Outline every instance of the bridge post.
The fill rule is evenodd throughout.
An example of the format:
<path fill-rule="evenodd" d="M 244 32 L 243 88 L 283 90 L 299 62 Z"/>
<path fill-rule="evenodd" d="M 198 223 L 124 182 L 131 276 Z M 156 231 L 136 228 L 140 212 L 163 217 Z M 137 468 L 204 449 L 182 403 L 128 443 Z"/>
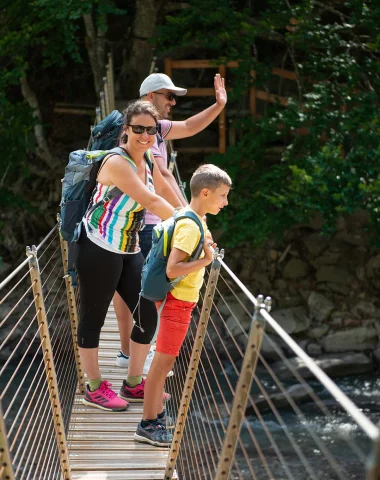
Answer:
<path fill-rule="evenodd" d="M 0 478 L 8 480 L 14 480 L 14 475 L 9 449 L 6 432 L 5 422 L 4 422 L 2 406 L 0 401 Z"/>
<path fill-rule="evenodd" d="M 64 426 L 64 422 L 59 394 L 57 378 L 53 356 L 47 317 L 44 302 L 41 277 L 37 255 L 37 248 L 33 244 L 32 248 L 26 246 L 26 254 L 28 258 L 35 305 L 37 316 L 38 328 L 40 335 L 43 358 L 47 380 L 56 440 L 60 461 L 61 471 L 63 480 L 71 480 L 71 474 L 66 436 Z"/>
<path fill-rule="evenodd" d="M 164 480 L 172 480 L 174 474 L 174 470 L 179 451 L 185 425 L 191 397 L 198 368 L 200 360 L 201 353 L 203 346 L 212 305 L 221 266 L 220 261 L 224 255 L 224 250 L 219 251 L 216 247 L 214 254 L 214 259 L 211 265 L 211 269 L 207 285 L 204 299 L 195 337 L 195 341 L 193 347 L 182 395 L 172 442 L 165 471 Z"/>
<path fill-rule="evenodd" d="M 380 480 L 380 437 L 379 437 L 373 441 L 372 451 L 367 463 L 367 480 Z"/>
<path fill-rule="evenodd" d="M 271 306 L 271 298 L 268 296 L 263 304 L 264 296 L 258 295 L 251 326 L 250 332 L 242 366 L 235 393 L 229 421 L 218 463 L 217 471 L 215 476 L 215 480 L 228 480 L 239 435 L 249 396 L 253 378 L 257 363 L 264 330 L 264 320 L 259 312 L 263 308 L 269 311 Z"/>
<path fill-rule="evenodd" d="M 62 258 L 64 271 L 64 278 L 65 280 L 67 297 L 70 315 L 70 320 L 73 344 L 77 373 L 79 390 L 81 394 L 85 394 L 85 381 L 84 370 L 80 358 L 77 340 L 78 316 L 74 288 L 72 284 L 72 278 L 68 271 L 68 242 L 61 237 L 60 241 L 61 245 Z"/>

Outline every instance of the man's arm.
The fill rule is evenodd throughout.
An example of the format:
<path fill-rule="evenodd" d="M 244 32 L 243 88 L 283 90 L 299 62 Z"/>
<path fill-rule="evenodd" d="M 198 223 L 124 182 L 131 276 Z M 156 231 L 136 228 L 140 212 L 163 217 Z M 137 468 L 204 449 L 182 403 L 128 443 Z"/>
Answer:
<path fill-rule="evenodd" d="M 165 164 L 164 158 L 156 156 L 154 157 L 155 161 L 155 162 L 159 169 L 163 177 L 167 182 L 170 186 L 178 198 L 178 199 L 183 206 L 187 206 L 187 202 L 186 200 L 183 196 L 181 191 L 173 175 L 168 169 Z"/>
<path fill-rule="evenodd" d="M 165 138 L 167 140 L 184 138 L 192 136 L 206 128 L 215 118 L 217 118 L 227 102 L 227 94 L 225 88 L 224 80 L 218 73 L 215 77 L 214 82 L 216 98 L 216 103 L 198 114 L 191 117 L 184 121 L 173 121 L 171 129 Z"/>

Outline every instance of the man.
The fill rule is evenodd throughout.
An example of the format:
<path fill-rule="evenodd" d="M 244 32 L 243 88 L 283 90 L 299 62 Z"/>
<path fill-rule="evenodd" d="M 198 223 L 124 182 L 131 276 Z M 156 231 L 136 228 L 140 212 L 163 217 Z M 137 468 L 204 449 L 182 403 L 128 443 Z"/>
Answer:
<path fill-rule="evenodd" d="M 224 79 L 218 74 L 215 75 L 214 82 L 216 102 L 205 110 L 183 121 L 169 121 L 171 110 L 176 104 L 176 97 L 186 95 L 187 90 L 174 85 L 172 81 L 167 75 L 160 73 L 152 73 L 142 83 L 140 89 L 141 100 L 148 101 L 154 105 L 160 114 L 160 131 L 151 150 L 154 156 L 156 164 L 164 177 L 177 195 L 183 205 L 187 204 L 172 173 L 168 169 L 168 155 L 165 140 L 173 140 L 190 137 L 205 129 L 222 111 L 227 101 Z M 116 365 L 129 368 L 127 381 L 132 388 L 141 383 L 140 370 L 141 361 L 145 361 L 142 374 L 147 375 L 153 358 L 153 350 L 149 351 L 148 355 L 142 360 L 140 354 L 134 355 L 133 362 L 130 366 L 129 349 L 129 340 L 133 322 L 131 313 L 119 295 L 115 294 L 113 301 L 118 322 L 121 341 L 121 348 L 116 360 Z M 142 253 L 145 257 L 151 248 L 153 226 L 162 221 L 150 212 L 146 212 L 145 227 L 139 234 Z"/>

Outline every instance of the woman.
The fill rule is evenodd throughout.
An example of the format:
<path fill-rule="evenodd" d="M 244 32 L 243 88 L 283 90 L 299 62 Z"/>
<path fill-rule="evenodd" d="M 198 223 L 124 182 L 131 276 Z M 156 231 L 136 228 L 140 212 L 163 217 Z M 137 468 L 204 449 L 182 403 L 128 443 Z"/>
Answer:
<path fill-rule="evenodd" d="M 106 156 L 98 173 L 97 183 L 90 206 L 106 198 L 105 202 L 93 210 L 89 208 L 83 219 L 82 233 L 77 244 L 76 265 L 80 281 L 81 303 L 81 312 L 78 330 L 78 343 L 80 356 L 89 380 L 83 403 L 106 410 L 117 411 L 126 410 L 128 402 L 120 397 L 110 388 L 111 384 L 101 377 L 98 361 L 98 349 L 100 332 L 113 296 L 116 290 L 133 313 L 136 309 L 136 324 L 132 330 L 130 346 L 131 358 L 131 370 L 135 365 L 143 365 L 156 329 L 157 315 L 154 304 L 139 296 L 141 285 L 141 276 L 143 257 L 140 250 L 138 233 L 144 226 L 144 209 L 148 209 L 164 220 L 173 215 L 174 207 L 180 206 L 178 199 L 162 176 L 158 168 L 154 168 L 144 159 L 144 153 L 154 144 L 158 121 L 158 113 L 149 102 L 136 101 L 129 106 L 124 115 L 123 133 L 120 146 L 125 155 Z M 125 193 L 107 201 L 107 192 L 116 187 Z M 122 396 L 128 398 L 128 386 L 124 380 L 121 392 Z"/>

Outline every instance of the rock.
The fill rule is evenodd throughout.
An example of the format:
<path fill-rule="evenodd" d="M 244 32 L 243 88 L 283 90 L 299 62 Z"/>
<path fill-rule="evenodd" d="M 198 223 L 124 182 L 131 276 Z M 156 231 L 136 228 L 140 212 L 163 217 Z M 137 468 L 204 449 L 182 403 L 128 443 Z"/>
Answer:
<path fill-rule="evenodd" d="M 340 253 L 325 251 L 322 256 L 321 256 L 317 258 L 312 262 L 313 265 L 317 270 L 320 266 L 325 265 L 336 265 L 341 255 Z"/>
<path fill-rule="evenodd" d="M 284 296 L 280 296 L 278 299 L 277 304 L 278 308 L 284 308 L 295 307 L 301 304 L 302 302 L 302 297 L 298 296 L 291 296 L 288 295 Z"/>
<path fill-rule="evenodd" d="M 380 288 L 380 254 L 378 254 L 378 255 L 370 259 L 365 268 L 366 274 L 367 279 L 371 282 L 371 284 L 377 288 Z"/>
<path fill-rule="evenodd" d="M 330 328 L 328 325 L 322 325 L 311 329 L 307 332 L 308 337 L 309 337 L 313 339 L 318 339 L 326 335 Z"/>
<path fill-rule="evenodd" d="M 339 294 L 344 296 L 348 296 L 351 290 L 351 285 L 343 285 L 329 282 L 324 284 L 326 288 L 326 291 L 331 291 Z"/>
<path fill-rule="evenodd" d="M 360 232 L 351 233 L 346 231 L 341 231 L 336 234 L 335 238 L 339 239 L 351 245 L 358 246 L 367 246 L 369 243 L 369 237 L 368 233 L 362 231 Z"/>
<path fill-rule="evenodd" d="M 310 269 L 308 264 L 297 258 L 292 257 L 287 263 L 284 268 L 283 272 L 283 276 L 286 278 L 292 279 L 296 279 L 304 277 L 308 274 L 309 270 Z"/>
<path fill-rule="evenodd" d="M 369 318 L 373 319 L 376 315 L 376 308 L 374 304 L 370 302 L 368 302 L 361 300 L 351 309 L 352 313 L 359 318 L 365 319 Z"/>
<path fill-rule="evenodd" d="M 328 319 L 335 306 L 334 306 L 333 302 L 328 299 L 323 295 L 317 292 L 313 291 L 310 295 L 308 299 L 309 314 L 312 319 L 316 319 L 317 321 L 322 322 Z"/>
<path fill-rule="evenodd" d="M 283 350 L 276 340 L 276 337 L 273 335 L 264 334 L 261 345 L 260 352 L 266 360 L 279 360 L 279 353 L 284 354 Z"/>
<path fill-rule="evenodd" d="M 246 293 L 241 292 L 236 295 L 229 295 L 219 299 L 216 304 L 218 310 L 223 317 L 227 317 L 231 315 L 231 314 L 235 314 L 239 319 L 249 314 L 244 310 L 247 309 L 252 316 L 254 309 L 253 304 L 249 300 L 245 294 Z"/>
<path fill-rule="evenodd" d="M 379 365 L 380 365 L 380 344 L 373 353 Z"/>
<path fill-rule="evenodd" d="M 235 338 L 245 337 L 245 335 L 249 330 L 252 320 L 251 318 L 246 315 L 242 317 L 235 317 L 234 315 L 230 315 L 226 321 L 226 325 L 230 331 L 232 336 Z M 229 337 L 228 331 L 225 336 Z"/>
<path fill-rule="evenodd" d="M 369 357 L 362 353 L 350 352 L 346 352 L 343 354 L 335 354 L 323 355 L 317 358 L 314 358 L 315 363 L 327 374 L 332 377 L 337 377 L 341 376 L 354 375 L 365 373 L 372 372 L 374 367 L 373 362 Z M 296 371 L 306 379 L 315 378 L 313 373 L 308 368 L 302 360 L 297 357 L 294 357 L 288 360 Z M 272 364 L 271 367 L 277 375 L 281 375 L 282 378 L 293 378 L 293 374 L 283 362 L 279 361 Z"/>
<path fill-rule="evenodd" d="M 378 334 L 376 328 L 373 326 L 364 326 L 362 327 L 354 328 L 329 334 L 324 338 L 323 343 L 326 352 L 344 352 L 352 350 L 357 351 L 361 351 L 369 349 L 374 349 L 378 342 Z"/>
<path fill-rule="evenodd" d="M 310 394 L 312 394 L 313 390 L 310 386 L 306 385 L 296 384 L 289 387 L 286 391 L 286 393 L 280 392 L 269 395 L 269 398 L 276 408 L 292 408 L 288 400 L 289 396 L 296 404 L 301 404 L 311 400 Z M 253 399 L 256 406 L 260 411 L 271 410 L 271 407 L 264 396 L 260 395 L 259 397 Z M 246 415 L 254 414 L 254 410 L 252 406 L 249 406 L 246 410 Z"/>
<path fill-rule="evenodd" d="M 328 282 L 335 283 L 343 285 L 349 285 L 352 283 L 353 277 L 347 269 L 329 265 L 322 265 L 317 271 L 316 277 L 318 282 Z"/>
<path fill-rule="evenodd" d="M 316 256 L 321 255 L 322 251 L 326 249 L 328 245 L 329 239 L 328 237 L 317 232 L 315 232 L 304 238 L 304 243 L 307 249 L 311 255 Z"/>
<path fill-rule="evenodd" d="M 286 281 L 280 278 L 281 279 L 276 279 L 274 283 L 274 287 L 276 290 L 285 291 L 287 289 L 287 285 L 288 285 Z"/>
<path fill-rule="evenodd" d="M 291 334 L 301 332 L 306 330 L 309 328 L 310 322 L 309 318 L 307 317 L 306 310 L 303 306 L 299 306 L 286 309 L 280 309 L 270 313 L 277 322 L 287 333 Z M 267 325 L 266 330 L 271 333 L 274 333 L 270 325 Z"/>
<path fill-rule="evenodd" d="M 306 351 L 308 355 L 313 356 L 318 356 L 322 355 L 323 351 L 323 348 L 319 343 L 311 342 L 307 344 Z"/>

